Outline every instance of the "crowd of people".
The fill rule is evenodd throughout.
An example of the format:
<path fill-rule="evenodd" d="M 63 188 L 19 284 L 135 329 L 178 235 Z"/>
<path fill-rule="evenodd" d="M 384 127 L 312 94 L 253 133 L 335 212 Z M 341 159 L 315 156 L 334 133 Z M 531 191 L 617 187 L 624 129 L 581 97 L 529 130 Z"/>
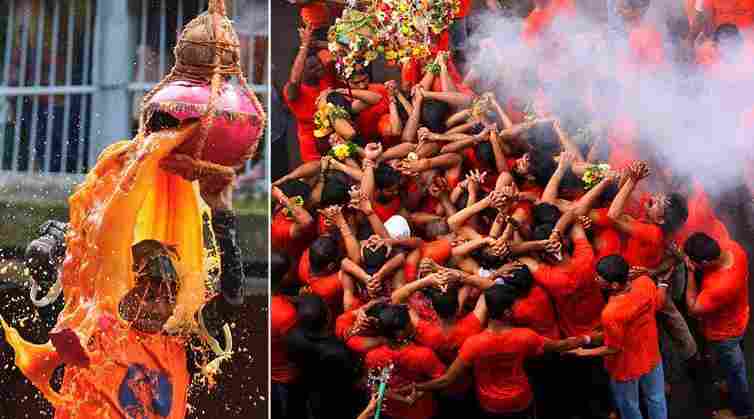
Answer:
<path fill-rule="evenodd" d="M 649 0 L 610 1 L 605 32 L 626 46 L 618 72 L 577 81 L 553 76 L 557 41 L 570 34 L 554 30 L 557 20 L 580 13 L 569 0 L 538 0 L 522 23 L 517 46 L 472 41 L 474 29 L 467 19 L 472 0 L 464 0 L 453 24 L 433 42 L 431 58 L 397 63 L 397 79 L 372 80 L 376 69 L 357 65 L 348 78 L 339 76 L 325 40 L 328 27 L 339 12 L 328 3 L 301 3 L 301 43 L 282 95 L 297 122 L 301 165 L 273 182 L 271 338 L 273 418 L 347 418 L 379 416 L 398 419 L 478 417 L 513 418 L 668 418 L 667 352 L 677 359 L 703 417 L 754 417 L 753 400 L 741 345 L 749 323 L 748 255 L 718 215 L 699 172 L 685 173 L 666 163 L 651 138 L 639 135 L 641 122 L 620 107 L 631 99 L 631 72 L 649 74 L 672 66 L 703 80 L 735 80 L 739 87 L 754 80 L 754 63 L 740 57 L 754 57 L 754 2 L 686 2 L 687 21 L 668 36 L 645 22 Z M 490 74 L 484 60 L 500 51 L 522 45 L 535 52 L 539 69 L 509 61 Z M 734 109 L 745 142 L 751 145 L 754 108 Z M 754 192 L 751 154 L 741 157 L 747 191 Z M 381 381 L 387 384 L 383 399 L 378 396 Z M 500 9 L 500 3 L 487 1 L 488 9 Z M 580 94 L 563 101 L 564 92 Z"/>

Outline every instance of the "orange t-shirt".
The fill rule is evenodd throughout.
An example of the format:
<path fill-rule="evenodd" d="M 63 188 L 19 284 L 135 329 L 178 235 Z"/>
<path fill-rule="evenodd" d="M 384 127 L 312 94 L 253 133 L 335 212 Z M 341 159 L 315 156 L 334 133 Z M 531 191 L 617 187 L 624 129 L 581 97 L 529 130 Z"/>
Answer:
<path fill-rule="evenodd" d="M 597 215 L 593 221 L 593 245 L 595 253 L 595 266 L 598 261 L 605 256 L 622 254 L 622 243 L 620 233 L 612 226 L 612 222 L 607 215 L 609 208 L 601 208 L 592 212 Z"/>
<path fill-rule="evenodd" d="M 446 367 L 439 359 L 431 349 L 411 343 L 403 347 L 396 349 L 384 345 L 369 352 L 365 359 L 365 367 L 369 370 L 383 368 L 393 363 L 394 368 L 388 384 L 389 388 L 398 388 L 412 383 L 428 381 L 440 377 L 445 373 Z M 394 400 L 389 401 L 386 413 L 391 417 L 398 419 L 429 419 L 436 414 L 438 408 L 432 392 L 427 392 L 412 405 L 408 405 L 402 402 Z"/>
<path fill-rule="evenodd" d="M 450 363 L 454 360 L 461 346 L 468 338 L 481 332 L 483 328 L 481 323 L 473 312 L 458 320 L 446 333 L 445 333 L 437 322 L 424 320 L 419 320 L 416 325 L 416 340 L 420 344 L 430 348 L 437 354 L 439 358 L 445 362 Z"/>
<path fill-rule="evenodd" d="M 302 231 L 296 239 L 291 237 L 291 230 L 295 222 L 288 218 L 281 210 L 274 215 L 271 225 L 271 246 L 272 250 L 286 254 L 293 260 L 298 259 L 303 252 L 309 245 L 316 236 L 313 228 Z"/>
<path fill-rule="evenodd" d="M 696 232 L 702 232 L 710 236 L 719 242 L 727 241 L 730 237 L 727 229 L 723 223 L 717 218 L 706 193 L 702 185 L 698 182 L 694 182 L 692 194 L 688 201 L 688 217 L 686 222 L 682 228 L 673 235 L 675 242 L 682 246 L 690 235 Z"/>
<path fill-rule="evenodd" d="M 587 239 L 574 240 L 574 250 L 570 260 L 553 266 L 542 264 L 532 273 L 537 284 L 541 285 L 553 299 L 558 316 L 558 324 L 563 334 L 568 337 L 588 334 L 598 327 L 601 313 L 605 303 L 599 287 L 594 278 L 594 253 L 590 244 Z"/>
<path fill-rule="evenodd" d="M 295 307 L 286 296 L 272 296 L 270 303 L 270 319 L 271 377 L 272 382 L 285 383 L 290 383 L 296 380 L 298 373 L 295 367 L 288 359 L 285 345 L 283 340 L 285 336 L 295 325 L 297 320 Z"/>
<path fill-rule="evenodd" d="M 191 379 L 187 369 L 185 338 L 161 334 L 147 335 L 119 324 L 107 315 L 102 315 L 100 323 L 110 323 L 108 327 L 99 329 L 92 337 L 90 344 L 96 351 L 90 353 L 92 364 L 97 367 L 81 368 L 66 365 L 61 391 L 62 395 L 85 395 L 92 399 L 85 403 L 57 406 L 55 418 L 63 419 L 105 417 L 137 417 L 147 419 L 181 419 L 186 418 L 187 389 Z"/>
<path fill-rule="evenodd" d="M 498 333 L 487 330 L 468 339 L 463 345 L 459 353 L 459 358 L 465 362 L 473 366 L 476 390 L 481 407 L 487 412 L 495 414 L 503 414 L 519 412 L 528 408 L 533 400 L 533 394 L 524 367 L 524 360 L 541 355 L 544 351 L 545 338 L 526 328 L 512 328 Z"/>
<path fill-rule="evenodd" d="M 660 361 L 658 337 L 655 314 L 660 308 L 659 294 L 652 280 L 646 276 L 642 276 L 632 282 L 630 291 L 621 295 L 611 297 L 602 314 L 602 323 L 604 330 L 604 339 L 605 345 L 612 349 L 619 349 L 617 353 L 606 356 L 604 360 L 605 366 L 612 378 L 617 381 L 626 381 L 636 379 L 654 369 Z"/>
<path fill-rule="evenodd" d="M 297 125 L 297 131 L 301 157 L 302 161 L 306 162 L 320 159 L 320 155 L 315 144 L 317 140 L 314 136 L 314 116 L 317 110 L 316 101 L 321 92 L 326 89 L 333 86 L 324 79 L 317 86 L 310 86 L 302 82 L 299 85 L 299 96 L 295 101 L 289 100 L 287 92 L 287 84 L 283 91 L 283 96 L 286 103 L 296 119 Z"/>
<path fill-rule="evenodd" d="M 472 0 L 460 0 L 460 5 L 458 13 L 453 17 L 458 18 L 464 18 L 468 15 L 472 8 L 473 2 Z"/>
<path fill-rule="evenodd" d="M 749 318 L 748 285 L 748 258 L 745 250 L 736 241 L 719 242 L 723 254 L 729 252 L 733 255 L 732 267 L 724 268 L 708 269 L 704 271 L 701 283 L 701 288 L 697 301 L 697 306 L 701 309 L 710 312 L 700 316 L 702 331 L 706 339 L 713 341 L 718 341 L 741 336 L 745 332 Z"/>
<path fill-rule="evenodd" d="M 742 31 L 754 29 L 754 0 L 705 0 L 703 6 L 704 10 L 708 12 L 712 15 L 712 19 L 716 28 L 724 24 L 732 24 L 738 27 Z"/>
<path fill-rule="evenodd" d="M 358 132 L 366 142 L 378 141 L 380 137 L 379 126 L 380 117 L 389 113 L 389 96 L 386 87 L 381 84 L 370 84 L 367 90 L 380 94 L 382 98 L 379 102 L 361 111 L 356 118 L 356 127 Z"/>
<path fill-rule="evenodd" d="M 393 216 L 399 213 L 402 203 L 400 197 L 396 197 L 386 204 L 383 204 L 376 200 L 373 204 L 373 208 L 374 212 L 383 223 Z"/>
<path fill-rule="evenodd" d="M 540 38 L 550 26 L 555 16 L 555 9 L 551 7 L 546 7 L 541 9 L 537 8 L 533 9 L 525 19 L 521 36 L 524 41 L 530 46 L 535 45 L 540 39 Z"/>
<path fill-rule="evenodd" d="M 328 25 L 330 18 L 330 10 L 326 4 L 315 1 L 304 5 L 300 9 L 300 15 L 303 22 L 311 26 L 312 28 L 317 29 Z"/>
<path fill-rule="evenodd" d="M 556 340 L 560 338 L 560 331 L 558 325 L 554 306 L 550 297 L 544 289 L 538 285 L 534 284 L 527 295 L 516 300 L 512 308 L 514 322 L 521 327 L 526 327 L 532 329 L 538 334 L 547 338 Z"/>
<path fill-rule="evenodd" d="M 340 276 L 340 271 L 337 271 L 331 274 L 322 276 L 311 276 L 309 279 L 309 286 L 313 294 L 320 296 L 333 311 L 333 315 L 337 315 L 343 311 L 343 288 Z"/>
<path fill-rule="evenodd" d="M 662 261 L 664 253 L 664 233 L 659 225 L 639 221 L 634 219 L 630 223 L 632 233 L 627 237 L 623 256 L 627 263 L 631 266 L 637 266 L 652 269 L 660 265 Z"/>

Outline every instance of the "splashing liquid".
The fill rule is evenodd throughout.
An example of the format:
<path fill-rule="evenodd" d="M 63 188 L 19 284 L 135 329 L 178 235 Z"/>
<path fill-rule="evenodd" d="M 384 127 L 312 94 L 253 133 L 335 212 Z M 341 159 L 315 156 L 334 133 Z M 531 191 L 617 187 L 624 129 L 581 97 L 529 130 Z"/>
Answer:
<path fill-rule="evenodd" d="M 200 198 L 198 186 L 160 168 L 160 161 L 197 132 L 200 124 L 192 123 L 111 145 L 100 156 L 96 165 L 70 199 L 70 232 L 67 238 L 67 252 L 61 275 L 66 304 L 50 334 L 59 338 L 42 345 L 27 342 L 0 317 L 6 340 L 14 349 L 16 365 L 56 409 L 56 418 L 97 418 L 180 419 L 186 416 L 187 390 L 191 380 L 186 364 L 188 345 L 189 332 L 196 330 L 194 314 L 212 293 L 207 272 L 219 266 L 219 259 L 205 248 L 202 220 L 209 215 L 209 210 Z M 176 245 L 180 260 L 176 267 L 180 277 L 175 310 L 163 329 L 172 333 L 142 334 L 119 316 L 118 303 L 136 283 L 132 267 L 131 246 L 145 238 Z M 66 364 L 62 387 L 58 393 L 51 387 L 50 382 L 55 367 Z"/>

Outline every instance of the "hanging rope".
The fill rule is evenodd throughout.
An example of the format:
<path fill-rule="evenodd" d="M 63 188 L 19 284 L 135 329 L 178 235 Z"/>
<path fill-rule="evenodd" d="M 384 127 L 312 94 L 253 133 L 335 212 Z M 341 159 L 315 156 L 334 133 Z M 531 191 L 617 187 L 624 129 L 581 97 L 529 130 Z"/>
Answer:
<path fill-rule="evenodd" d="M 150 108 L 148 104 L 159 91 L 171 82 L 183 80 L 208 84 L 210 88 L 210 96 L 205 110 L 201 117 L 201 127 L 197 139 L 198 145 L 192 156 L 197 174 L 221 174 L 227 177 L 233 177 L 234 169 L 201 160 L 214 120 L 217 115 L 216 107 L 225 82 L 228 77 L 234 76 L 238 78 L 241 89 L 257 110 L 260 118 L 260 132 L 264 132 L 266 117 L 262 105 L 249 87 L 240 65 L 240 42 L 231 22 L 227 15 L 227 8 L 224 0 L 209 0 L 208 12 L 195 18 L 185 26 L 174 49 L 175 65 L 167 75 L 151 90 L 143 97 L 141 109 L 140 130 L 145 135 L 148 123 L 155 111 L 154 107 Z M 253 157 L 258 148 L 258 140 L 243 157 L 247 159 Z"/>

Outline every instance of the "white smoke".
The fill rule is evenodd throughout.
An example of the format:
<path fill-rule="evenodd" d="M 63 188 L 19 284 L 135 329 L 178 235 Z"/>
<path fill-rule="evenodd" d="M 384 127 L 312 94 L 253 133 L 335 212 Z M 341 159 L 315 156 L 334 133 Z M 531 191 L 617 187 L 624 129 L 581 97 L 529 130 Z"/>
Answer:
<path fill-rule="evenodd" d="M 641 70 L 623 79 L 620 109 L 639 123 L 642 141 L 658 162 L 680 175 L 689 175 L 703 183 L 707 192 L 712 195 L 723 193 L 739 185 L 746 152 L 751 153 L 754 138 L 742 144 L 747 150 L 737 149 L 736 132 L 741 112 L 754 106 L 754 74 L 743 74 L 732 82 L 722 82 L 690 72 L 688 66 L 674 65 L 674 47 L 670 44 L 666 21 L 671 18 L 685 19 L 685 13 L 678 5 L 682 3 L 676 0 L 663 0 L 652 4 L 643 19 L 663 34 L 666 66 L 655 72 Z M 531 92 L 521 90 L 520 82 L 526 72 L 536 68 L 538 73 L 556 77 L 556 82 L 548 85 L 546 95 L 555 103 L 571 103 L 588 93 L 592 80 L 613 78 L 625 69 L 624 60 L 628 53 L 628 44 L 624 36 L 611 40 L 606 23 L 592 20 L 577 13 L 572 17 L 557 20 L 552 26 L 549 45 L 557 54 L 548 54 L 521 41 L 522 20 L 490 14 L 481 16 L 478 28 L 469 41 L 466 55 L 469 67 L 478 74 L 484 89 L 494 90 L 499 97 L 528 96 Z M 747 49 L 729 65 L 752 70 L 754 66 L 743 66 L 746 60 L 753 60 L 754 49 Z"/>

